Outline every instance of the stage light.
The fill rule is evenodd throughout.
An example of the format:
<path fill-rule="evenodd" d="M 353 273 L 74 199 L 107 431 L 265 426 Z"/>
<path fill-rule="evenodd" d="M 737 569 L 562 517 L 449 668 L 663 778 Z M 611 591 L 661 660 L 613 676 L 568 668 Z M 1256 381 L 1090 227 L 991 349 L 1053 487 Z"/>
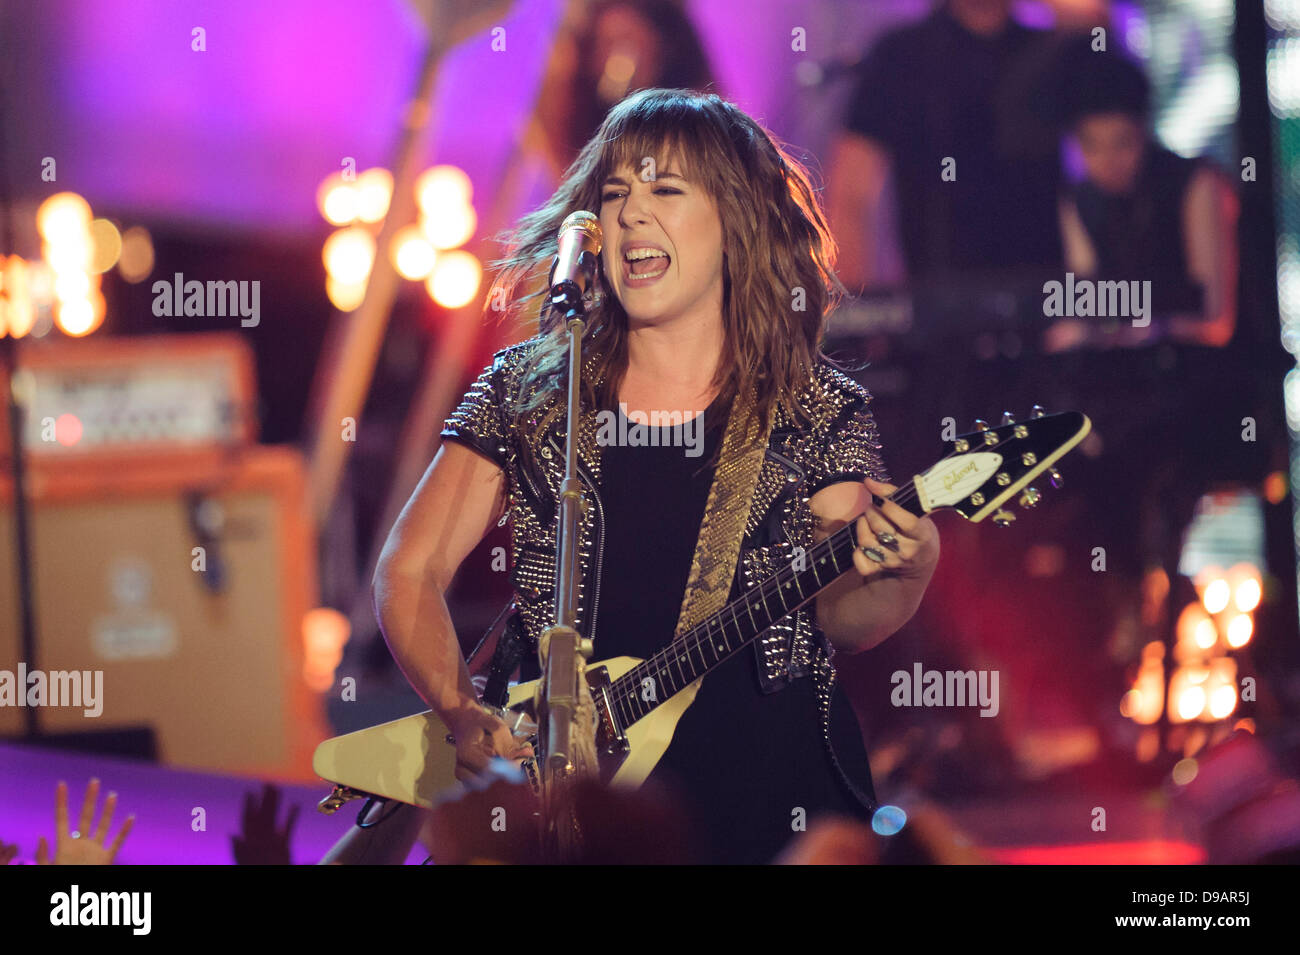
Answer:
<path fill-rule="evenodd" d="M 95 273 L 104 273 L 113 267 L 118 261 L 122 251 L 122 237 L 115 224 L 106 219 L 98 218 L 91 223 L 89 229 L 92 251 L 89 269 Z"/>
<path fill-rule="evenodd" d="M 1202 664 L 1179 666 L 1173 671 L 1169 681 L 1168 697 L 1169 703 L 1168 717 L 1171 723 L 1182 723 L 1197 719 L 1205 709 L 1208 701 L 1207 684 L 1211 674 L 1210 668 Z"/>
<path fill-rule="evenodd" d="M 443 250 L 456 248 L 470 239 L 477 227 L 477 216 L 472 206 L 467 203 L 443 206 L 433 214 L 424 216 L 420 220 L 423 233 L 435 249 Z"/>
<path fill-rule="evenodd" d="M 1132 689 L 1121 700 L 1121 713 L 1141 725 L 1151 725 L 1158 721 L 1164 705 L 1164 667 L 1160 658 L 1152 655 L 1144 655 L 1144 659 Z"/>
<path fill-rule="evenodd" d="M 1269 503 L 1275 505 L 1281 503 L 1286 497 L 1288 489 L 1286 472 L 1278 470 L 1271 472 L 1266 476 L 1263 486 L 1263 495 Z"/>
<path fill-rule="evenodd" d="M 390 248 L 390 256 L 398 273 L 408 280 L 418 281 L 426 279 L 433 270 L 438 253 L 416 226 L 407 226 L 398 231 L 394 236 Z"/>
<path fill-rule="evenodd" d="M 10 335 L 17 339 L 23 337 L 31 331 L 36 319 L 35 304 L 31 286 L 32 275 L 29 263 L 15 254 L 6 259 L 0 256 L 0 337 Z"/>
<path fill-rule="evenodd" d="M 382 220 L 389 209 L 393 188 L 393 177 L 388 170 L 377 167 L 361 172 L 356 181 L 357 207 L 357 216 L 362 222 L 373 223 Z"/>
<path fill-rule="evenodd" d="M 1215 578 L 1206 585 L 1202 595 L 1202 600 L 1206 610 L 1212 614 L 1217 614 L 1227 607 L 1230 595 L 1230 588 L 1227 580 L 1222 578 Z"/>
<path fill-rule="evenodd" d="M 317 692 L 326 692 L 334 686 L 336 669 L 342 659 L 343 649 L 350 636 L 350 622 L 346 616 L 333 608 L 323 607 L 313 609 L 303 616 L 302 629 L 304 649 L 303 678 L 310 688 Z"/>
<path fill-rule="evenodd" d="M 433 218 L 447 208 L 470 205 L 472 197 L 472 182 L 464 171 L 452 165 L 438 165 L 427 170 L 418 177 L 415 187 L 417 204 L 423 217 Z"/>
<path fill-rule="evenodd" d="M 94 290 L 89 296 L 60 303 L 55 312 L 55 324 L 66 334 L 72 337 L 84 337 L 97 329 L 102 322 L 105 314 L 105 302 L 102 294 Z"/>
<path fill-rule="evenodd" d="M 42 257 L 55 273 L 74 271 L 88 272 L 90 268 L 93 251 L 92 245 L 88 232 L 77 235 L 68 235 L 53 241 L 48 241 L 42 244 Z"/>
<path fill-rule="evenodd" d="M 328 176 L 319 186 L 316 195 L 318 208 L 324 218 L 333 225 L 340 226 L 348 225 L 358 217 L 360 201 L 359 192 L 355 181 L 345 180 L 341 172 Z"/>
<path fill-rule="evenodd" d="M 1249 614 L 1244 613 L 1235 616 L 1228 625 L 1226 637 L 1228 645 L 1235 650 L 1245 646 L 1250 640 L 1253 634 L 1253 621 Z"/>
<path fill-rule="evenodd" d="M 481 265 L 471 253 L 457 250 L 440 255 L 432 273 L 426 283 L 426 287 L 433 300 L 445 308 L 459 308 L 473 300 L 478 290 L 482 273 Z"/>
<path fill-rule="evenodd" d="M 1186 686 L 1178 695 L 1177 700 L 1178 715 L 1181 720 L 1186 721 L 1194 720 L 1199 716 L 1206 706 L 1206 696 L 1205 689 L 1198 685 Z"/>
<path fill-rule="evenodd" d="M 122 249 L 118 264 L 119 273 L 126 282 L 133 284 L 141 282 L 152 273 L 155 263 L 154 250 L 149 232 L 144 227 L 136 226 L 126 230 L 122 235 Z"/>
<path fill-rule="evenodd" d="M 61 192 L 47 198 L 38 208 L 36 215 L 37 230 L 44 240 L 51 243 L 58 243 L 70 238 L 84 236 L 91 223 L 92 217 L 91 208 L 84 198 L 72 192 Z"/>
<path fill-rule="evenodd" d="M 333 305 L 341 311 L 346 312 L 352 311 L 359 307 L 364 298 L 366 285 L 364 281 L 356 283 L 341 283 L 332 276 L 326 276 L 326 289 L 327 295 Z"/>
<path fill-rule="evenodd" d="M 55 298 L 61 303 L 88 297 L 91 287 L 90 277 L 87 272 L 79 271 L 66 271 L 55 273 L 53 288 Z"/>
<path fill-rule="evenodd" d="M 361 227 L 354 226 L 339 230 L 330 235 L 323 246 L 323 259 L 328 275 L 343 285 L 352 285 L 364 283 L 368 277 L 372 268 L 375 254 L 375 240 L 369 232 Z"/>
<path fill-rule="evenodd" d="M 1236 706 L 1237 698 L 1235 687 L 1228 685 L 1220 685 L 1213 690 L 1210 695 L 1209 710 L 1212 717 L 1217 720 L 1226 718 L 1231 715 Z"/>
<path fill-rule="evenodd" d="M 1176 622 L 1175 633 L 1174 659 L 1181 664 L 1202 659 L 1207 651 L 1218 642 L 1218 631 L 1212 619 L 1199 602 L 1191 601 L 1185 605 Z"/>
<path fill-rule="evenodd" d="M 1245 612 L 1253 611 L 1259 604 L 1262 596 L 1262 589 L 1260 581 L 1254 578 L 1246 578 L 1237 585 L 1234 595 L 1234 601 L 1238 610 Z"/>
<path fill-rule="evenodd" d="M 1131 689 L 1125 693 L 1121 699 L 1120 708 L 1121 715 L 1131 719 L 1135 717 L 1141 706 L 1142 700 L 1142 693 L 1136 689 Z"/>

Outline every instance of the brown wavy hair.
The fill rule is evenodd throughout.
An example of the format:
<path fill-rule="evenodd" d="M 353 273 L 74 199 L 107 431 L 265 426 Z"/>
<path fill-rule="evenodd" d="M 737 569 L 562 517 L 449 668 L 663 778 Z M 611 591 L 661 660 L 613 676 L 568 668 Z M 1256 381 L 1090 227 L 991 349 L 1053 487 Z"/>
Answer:
<path fill-rule="evenodd" d="M 807 172 L 757 121 L 715 94 L 676 89 L 650 89 L 633 94 L 615 106 L 566 172 L 563 181 L 549 201 L 525 217 L 505 238 L 510 252 L 493 265 L 501 270 L 495 285 L 507 291 L 508 313 L 528 322 L 536 314 L 541 341 L 526 363 L 520 402 L 514 410 L 516 427 L 548 400 L 563 395 L 567 377 L 567 333 L 545 300 L 547 275 L 557 250 L 557 232 L 564 218 L 576 210 L 599 211 L 603 180 L 625 168 L 642 169 L 644 157 L 653 157 L 661 169 L 669 157 L 681 162 L 688 180 L 702 185 L 718 207 L 723 233 L 723 351 L 714 380 L 721 398 L 730 401 L 745 388 L 753 387 L 759 425 L 770 421 L 778 401 L 802 415 L 797 394 L 807 386 L 817 361 L 826 357 L 821 350 L 828 315 L 845 290 L 833 272 L 835 246 Z M 583 349 L 593 355 L 595 371 L 583 383 L 583 401 L 592 408 L 611 409 L 617 405 L 618 389 L 627 368 L 627 315 L 615 296 L 607 292 L 602 303 L 588 310 Z"/>

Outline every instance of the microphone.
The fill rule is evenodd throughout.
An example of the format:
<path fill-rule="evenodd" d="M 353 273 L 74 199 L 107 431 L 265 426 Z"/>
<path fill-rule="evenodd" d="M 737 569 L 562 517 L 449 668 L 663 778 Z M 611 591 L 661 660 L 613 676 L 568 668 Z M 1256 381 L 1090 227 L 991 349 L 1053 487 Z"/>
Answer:
<path fill-rule="evenodd" d="M 568 311 L 583 312 L 582 298 L 593 284 L 598 266 L 603 238 L 597 215 L 587 211 L 578 211 L 569 215 L 564 221 L 558 233 L 558 251 L 549 278 L 551 306 Z"/>

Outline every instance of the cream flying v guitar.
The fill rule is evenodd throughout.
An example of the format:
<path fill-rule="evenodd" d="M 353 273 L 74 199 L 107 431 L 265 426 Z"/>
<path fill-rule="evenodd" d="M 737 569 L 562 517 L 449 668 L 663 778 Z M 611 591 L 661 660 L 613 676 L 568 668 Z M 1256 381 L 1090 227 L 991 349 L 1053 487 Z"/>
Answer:
<path fill-rule="evenodd" d="M 668 748 L 681 715 L 691 705 L 705 675 L 781 619 L 813 599 L 819 591 L 853 567 L 852 552 L 859 545 L 851 522 L 812 548 L 799 560 L 744 592 L 723 609 L 645 661 L 622 656 L 586 666 L 598 714 L 597 739 L 602 780 L 613 785 L 636 787 L 645 781 Z M 999 428 L 977 421 L 977 430 L 956 439 L 951 453 L 894 493 L 890 499 L 918 516 L 949 508 L 975 523 L 990 517 L 999 526 L 1009 526 L 1015 515 L 1002 506 L 1018 493 L 1021 506 L 1034 506 L 1042 495 L 1029 483 L 1046 471 L 1057 486 L 1060 477 L 1052 465 L 1086 436 L 1092 426 L 1085 415 L 1075 412 L 1047 415 L 1036 405 L 1029 419 L 1016 424 L 1008 414 Z M 365 794 L 428 808 L 440 797 L 460 786 L 454 775 L 456 754 L 445 726 L 432 711 L 425 712 L 325 741 L 316 750 L 312 766 L 321 777 L 335 784 L 335 793 L 322 802 L 322 811 L 333 811 L 347 799 Z M 538 681 L 512 686 L 504 718 L 526 736 L 534 728 L 531 711 Z"/>

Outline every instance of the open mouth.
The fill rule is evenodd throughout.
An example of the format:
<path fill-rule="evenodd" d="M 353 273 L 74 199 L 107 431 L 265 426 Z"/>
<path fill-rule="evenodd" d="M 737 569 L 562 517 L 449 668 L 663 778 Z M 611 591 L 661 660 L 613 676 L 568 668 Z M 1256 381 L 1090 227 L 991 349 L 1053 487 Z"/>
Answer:
<path fill-rule="evenodd" d="M 670 256 L 661 249 L 650 247 L 639 247 L 626 251 L 623 258 L 624 277 L 628 284 L 634 287 L 655 281 L 665 274 L 671 262 Z"/>

